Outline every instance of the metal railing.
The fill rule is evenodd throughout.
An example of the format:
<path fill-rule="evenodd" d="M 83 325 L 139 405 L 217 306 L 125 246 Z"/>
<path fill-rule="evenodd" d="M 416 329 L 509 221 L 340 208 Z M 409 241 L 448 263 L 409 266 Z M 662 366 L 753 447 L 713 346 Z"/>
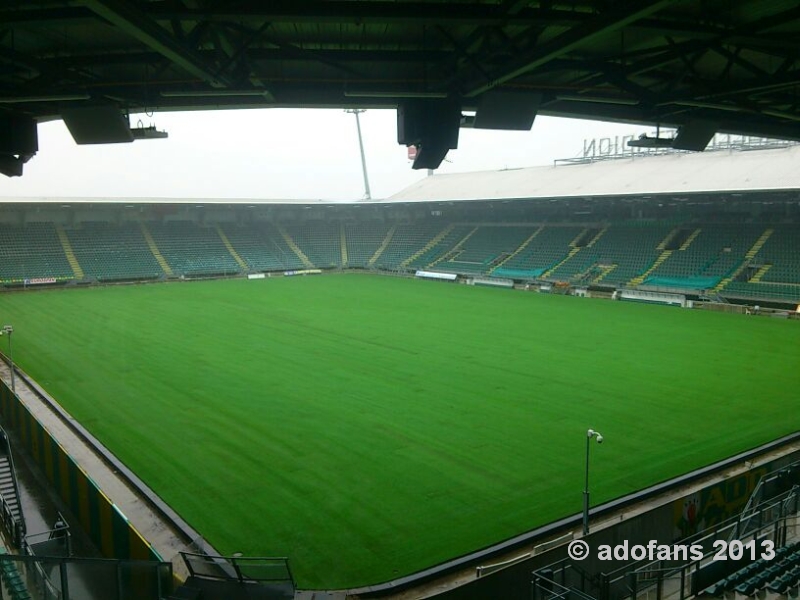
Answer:
<path fill-rule="evenodd" d="M 173 591 L 172 564 L 160 562 L 90 558 L 28 556 L 4 554 L 0 556 L 0 569 L 18 572 L 24 578 L 25 588 L 32 600 L 161 600 Z M 14 566 L 9 568 L 9 562 Z"/>
<path fill-rule="evenodd" d="M 800 508 L 800 487 L 796 486 L 750 508 L 748 514 L 741 513 L 699 533 L 684 539 L 678 544 L 661 544 L 670 548 L 670 559 L 633 561 L 609 572 L 588 573 L 570 559 L 563 559 L 533 573 L 535 580 L 546 581 L 581 594 L 602 600 L 619 600 L 623 598 L 631 598 L 635 600 L 683 600 L 701 591 L 696 589 L 702 580 L 697 574 L 713 561 L 720 549 L 720 544 L 734 538 L 746 544 L 750 541 L 759 544 L 766 540 L 771 541 L 775 548 L 785 544 L 790 523 L 796 527 Z M 696 558 L 688 549 L 694 546 L 699 547 L 702 557 Z"/>
<path fill-rule="evenodd" d="M 225 581 L 235 581 L 239 583 L 270 583 L 277 582 L 289 584 L 295 589 L 295 581 L 290 568 L 288 558 L 284 557 L 240 557 L 236 556 L 226 557 L 180 552 L 192 577 Z"/>
<path fill-rule="evenodd" d="M 18 505 L 17 513 L 18 517 L 14 515 L 12 510 L 5 497 L 0 496 L 0 518 L 4 527 L 6 532 L 10 535 L 14 546 L 20 550 L 23 546 L 23 539 L 26 533 L 26 528 L 21 497 L 18 484 L 15 465 L 11 448 L 11 444 L 6 431 L 0 426 L 0 454 L 4 453 L 8 457 L 8 461 L 13 489 Z M 5 355 L 2 356 L 5 361 Z"/>
<path fill-rule="evenodd" d="M 0 495 L 0 522 L 4 530 L 8 535 L 13 546 L 18 549 L 23 548 L 25 534 L 23 524 L 16 517 L 6 499 Z"/>

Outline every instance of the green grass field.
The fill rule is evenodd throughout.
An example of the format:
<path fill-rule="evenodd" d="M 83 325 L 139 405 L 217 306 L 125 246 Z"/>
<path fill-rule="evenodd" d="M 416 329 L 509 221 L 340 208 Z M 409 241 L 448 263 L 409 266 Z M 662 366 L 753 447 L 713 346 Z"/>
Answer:
<path fill-rule="evenodd" d="M 486 546 L 580 510 L 586 428 L 600 429 L 607 441 L 592 452 L 593 503 L 611 499 L 798 430 L 800 323 L 627 303 L 599 301 L 363 275 L 250 280 L 98 288 L 0 295 L 0 319 L 14 324 L 14 359 L 223 553 L 288 556 L 302 588 L 342 588 L 385 581 Z"/>

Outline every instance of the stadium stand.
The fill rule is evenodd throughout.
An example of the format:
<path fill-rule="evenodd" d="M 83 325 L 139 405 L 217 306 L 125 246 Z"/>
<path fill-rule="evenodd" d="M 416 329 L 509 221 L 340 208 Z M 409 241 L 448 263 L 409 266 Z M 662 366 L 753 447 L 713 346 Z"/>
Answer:
<path fill-rule="evenodd" d="M 786 594 L 790 588 L 797 588 L 800 583 L 800 542 L 794 542 L 781 547 L 776 550 L 774 559 L 768 560 L 762 558 L 743 567 L 703 591 L 701 596 L 721 597 L 734 592 L 747 596 L 753 596 L 762 591 L 777 594 Z"/>
<path fill-rule="evenodd" d="M 348 259 L 347 266 L 354 268 L 365 268 L 369 266 L 369 262 L 379 249 L 392 225 L 378 221 L 352 222 L 348 221 L 343 224 L 345 235 Z"/>
<path fill-rule="evenodd" d="M 33 222 L 23 225 L 0 223 L 0 279 L 6 285 L 18 285 L 33 279 L 104 281 L 143 280 L 170 277 L 218 276 L 315 268 L 372 268 L 397 271 L 434 270 L 470 276 L 492 276 L 528 282 L 537 280 L 609 288 L 635 287 L 650 290 L 692 292 L 742 302 L 768 301 L 800 304 L 800 240 L 796 226 L 789 223 L 759 223 L 712 219 L 683 221 L 635 219 L 593 223 L 470 222 L 433 216 L 411 220 L 396 221 L 348 217 L 340 219 L 277 222 L 266 220 L 200 224 L 190 220 L 119 221 L 85 220 L 64 226 L 48 222 Z"/>
<path fill-rule="evenodd" d="M 163 271 L 147 245 L 140 227 L 133 223 L 115 224 L 89 221 L 82 223 L 80 227 L 65 230 L 68 236 L 74 253 L 86 276 L 93 277 L 100 281 L 147 279 L 157 278 L 163 275 Z"/>
<path fill-rule="evenodd" d="M 645 279 L 644 284 L 666 287 L 676 287 L 702 289 L 711 289 L 718 285 L 723 278 L 734 272 L 744 259 L 746 253 L 756 242 L 763 231 L 763 227 L 748 225 L 728 225 L 704 224 L 696 227 L 681 246 L 676 250 Z"/>
<path fill-rule="evenodd" d="M 340 239 L 340 227 L 338 222 L 332 221 L 309 222 L 283 226 L 286 232 L 302 250 L 313 265 L 318 268 L 338 268 L 342 266 L 342 261 Z"/>
<path fill-rule="evenodd" d="M 425 245 L 425 246 L 400 265 L 412 269 L 424 269 L 433 265 L 438 259 L 454 249 L 460 242 L 474 230 L 474 226 L 450 224 Z"/>
<path fill-rule="evenodd" d="M 433 267 L 438 270 L 463 274 L 487 274 L 493 267 L 506 258 L 528 238 L 536 228 L 530 226 L 518 227 L 485 225 L 478 228 L 467 240 L 463 240 L 458 246 L 443 256 Z"/>
<path fill-rule="evenodd" d="M 45 222 L 32 222 L 22 226 L 6 224 L 0 224 L 0 279 L 6 283 L 22 283 L 26 280 L 38 278 L 54 278 L 58 280 L 74 279 L 75 275 L 66 257 L 54 224 Z"/>
<path fill-rule="evenodd" d="M 657 248 L 671 227 L 657 224 L 635 222 L 614 224 L 591 246 L 585 248 L 570 261 L 552 273 L 552 277 L 587 284 L 596 284 L 602 281 L 607 285 L 622 285 L 647 269 L 650 264 L 656 260 L 659 252 Z"/>
<path fill-rule="evenodd" d="M 758 300 L 762 299 L 800 303 L 800 239 L 795 228 L 780 225 L 774 227 L 771 235 L 750 261 L 739 277 L 724 289 L 724 295 L 732 299 Z"/>
<path fill-rule="evenodd" d="M 174 274 L 186 276 L 207 276 L 239 273 L 241 268 L 224 245 L 216 229 L 209 227 L 201 227 L 186 220 L 160 223 L 154 222 L 146 224 L 158 249 L 171 268 Z"/>
<path fill-rule="evenodd" d="M 581 226 L 567 226 L 547 226 L 536 236 L 526 248 L 493 272 L 493 275 L 502 277 L 523 278 L 533 279 L 541 276 L 548 270 L 553 268 L 565 259 L 573 248 L 570 244 L 586 229 Z"/>
<path fill-rule="evenodd" d="M 449 225 L 436 219 L 434 220 L 426 220 L 421 223 L 417 222 L 403 222 L 396 225 L 395 232 L 386 248 L 374 263 L 374 267 L 390 270 L 399 268 L 401 264 L 422 248 L 429 244 L 436 235 Z"/>
<path fill-rule="evenodd" d="M 235 250 L 248 266 L 249 270 L 256 272 L 265 272 L 292 269 L 302 269 L 303 265 L 299 258 L 287 247 L 279 234 L 274 229 L 267 225 L 240 225 L 224 224 L 222 228 Z"/>
<path fill-rule="evenodd" d="M 756 276 L 750 281 L 757 282 L 783 282 L 800 284 L 800 238 L 797 234 L 797 229 L 784 226 L 779 226 L 774 228 L 774 233 L 761 249 L 755 258 L 761 265 L 768 265 L 772 267 L 756 280 Z"/>

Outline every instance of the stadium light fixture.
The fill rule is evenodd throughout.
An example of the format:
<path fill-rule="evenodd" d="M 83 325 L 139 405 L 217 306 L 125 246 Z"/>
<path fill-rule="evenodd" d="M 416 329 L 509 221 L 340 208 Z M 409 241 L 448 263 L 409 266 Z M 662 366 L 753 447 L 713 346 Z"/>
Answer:
<path fill-rule="evenodd" d="M 87 94 L 66 94 L 62 95 L 28 96 L 0 97 L 0 104 L 34 103 L 39 102 L 60 102 L 81 101 L 90 100 L 91 96 Z"/>
<path fill-rule="evenodd" d="M 424 91 L 419 91 L 399 90 L 344 90 L 344 96 L 350 98 L 386 98 L 390 99 L 394 98 L 413 99 L 444 99 L 448 98 L 448 92 Z"/>
<path fill-rule="evenodd" d="M 635 98 L 604 96 L 574 95 L 559 95 L 555 98 L 560 101 L 579 102 L 633 106 L 639 105 L 640 101 Z"/>
<path fill-rule="evenodd" d="M 602 435 L 597 431 L 592 429 L 588 429 L 586 439 L 585 479 L 583 511 L 583 535 L 586 536 L 589 532 L 589 467 L 590 445 L 592 438 L 595 438 L 597 443 L 602 443 L 604 439 Z"/>
<path fill-rule="evenodd" d="M 265 89 L 247 89 L 243 90 L 229 89 L 223 90 L 200 90 L 170 91 L 161 91 L 160 96 L 166 98 L 215 98 L 238 97 L 261 97 L 270 101 L 274 101 L 272 93 Z"/>
<path fill-rule="evenodd" d="M 9 360 L 10 364 L 11 379 L 12 393 L 16 394 L 15 389 L 15 380 L 14 367 L 12 345 L 12 341 L 13 325 L 4 325 L 0 331 L 0 335 L 7 335 L 8 339 Z"/>

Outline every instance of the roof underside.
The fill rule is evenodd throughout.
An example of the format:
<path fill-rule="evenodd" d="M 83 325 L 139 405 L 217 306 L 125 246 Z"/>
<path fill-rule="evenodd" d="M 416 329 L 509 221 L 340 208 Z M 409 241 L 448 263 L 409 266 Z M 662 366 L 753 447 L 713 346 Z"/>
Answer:
<path fill-rule="evenodd" d="M 800 5 L 794 0 L 632 0 L 612 2 L 605 0 L 460 0 L 273 0 L 13 0 L 0 4 L 0 115 L 28 115 L 40 120 L 60 117 L 67 109 L 111 101 L 123 111 L 251 107 L 395 107 L 412 98 L 449 98 L 462 110 L 479 110 L 496 91 L 517 94 L 522 101 L 500 104 L 501 112 L 530 111 L 525 102 L 537 105 L 539 114 L 680 126 L 697 122 L 712 123 L 716 131 L 800 140 Z"/>

